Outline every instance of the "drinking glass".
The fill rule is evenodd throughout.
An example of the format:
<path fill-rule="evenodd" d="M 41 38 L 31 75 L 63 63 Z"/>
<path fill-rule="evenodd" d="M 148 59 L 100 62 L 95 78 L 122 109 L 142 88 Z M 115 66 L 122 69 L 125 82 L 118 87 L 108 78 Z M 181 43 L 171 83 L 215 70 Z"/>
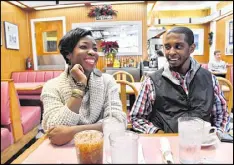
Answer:
<path fill-rule="evenodd" d="M 85 130 L 87 131 L 82 131 L 76 134 L 75 133 L 74 139 L 77 156 L 78 163 L 81 164 L 102 164 L 103 162 L 103 135 L 100 131 L 94 130 Z"/>
<path fill-rule="evenodd" d="M 112 118 L 113 117 L 109 117 L 104 119 L 102 125 L 104 137 L 104 153 L 105 161 L 109 163 L 110 163 L 110 146 L 109 135 L 114 132 L 116 132 L 120 134 L 123 134 L 125 132 L 126 128 L 125 124 L 117 121 Z"/>
<path fill-rule="evenodd" d="M 200 161 L 200 156 L 201 146 L 203 134 L 203 120 L 199 118 L 195 117 L 181 117 L 178 119 L 179 137 L 179 159 L 181 163 L 188 164 L 192 164 L 199 163 Z"/>
<path fill-rule="evenodd" d="M 116 164 L 121 164 L 125 163 L 134 164 L 138 164 L 138 143 L 139 135 L 133 132 L 129 131 L 126 131 L 122 134 L 118 134 L 117 132 L 111 133 L 109 137 L 110 141 L 111 153 L 111 163 Z"/>

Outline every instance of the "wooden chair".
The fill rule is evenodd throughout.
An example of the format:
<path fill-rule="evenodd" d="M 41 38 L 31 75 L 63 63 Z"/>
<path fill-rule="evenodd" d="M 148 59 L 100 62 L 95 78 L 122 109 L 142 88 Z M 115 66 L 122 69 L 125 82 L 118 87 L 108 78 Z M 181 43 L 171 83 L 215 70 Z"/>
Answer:
<path fill-rule="evenodd" d="M 224 94 L 225 98 L 227 102 L 228 111 L 230 114 L 233 107 L 233 87 L 230 81 L 224 78 L 220 77 L 216 77 L 219 82 L 219 84 Z"/>
<path fill-rule="evenodd" d="M 130 82 L 134 82 L 134 80 L 133 76 L 129 73 L 125 71 L 118 71 L 113 74 L 113 75 L 116 80 L 122 80 L 129 81 L 130 79 Z"/>
<path fill-rule="evenodd" d="M 135 99 L 138 95 L 138 91 L 134 85 L 129 82 L 125 80 L 116 80 L 117 83 L 120 84 L 120 97 L 122 104 L 123 110 L 126 114 L 128 119 L 129 119 L 128 116 L 129 118 L 129 114 L 127 110 L 127 99 L 126 88 L 129 87 L 133 89 L 135 95 Z M 130 124 L 128 124 L 128 128 L 132 128 L 132 125 Z"/>
<path fill-rule="evenodd" d="M 147 74 L 143 74 L 140 80 L 140 82 L 143 82 L 145 79 Z"/>

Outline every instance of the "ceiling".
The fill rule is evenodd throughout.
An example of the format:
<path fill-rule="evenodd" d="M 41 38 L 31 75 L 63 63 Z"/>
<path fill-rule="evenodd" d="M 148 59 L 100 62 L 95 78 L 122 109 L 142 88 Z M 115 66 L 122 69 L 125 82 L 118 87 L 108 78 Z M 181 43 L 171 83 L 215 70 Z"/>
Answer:
<path fill-rule="evenodd" d="M 47 6 L 56 5 L 56 3 L 59 4 L 82 4 L 87 3 L 98 2 L 96 1 L 17 1 L 27 6 L 28 7 L 34 8 L 35 7 L 43 7 Z"/>
<path fill-rule="evenodd" d="M 213 5 L 215 5 L 221 1 L 148 1 L 147 2 L 148 12 L 152 10 L 155 11 L 170 10 L 188 10 L 205 9 L 209 8 Z M 71 5 L 78 5 L 76 6 L 83 5 L 93 5 L 102 3 L 102 4 L 106 3 L 107 5 L 108 3 L 115 4 L 126 3 L 130 3 L 145 2 L 143 1 L 16 1 L 26 6 L 25 10 L 26 9 L 31 9 L 33 10 L 37 8 L 38 7 L 50 7 L 52 6 L 54 8 L 69 7 Z M 9 1 L 12 2 L 14 1 Z"/>
<path fill-rule="evenodd" d="M 179 10 L 198 10 L 211 8 L 211 6 L 216 5 L 221 1 L 157 1 L 156 4 L 153 9 L 155 11 L 161 11 Z"/>
<path fill-rule="evenodd" d="M 97 5 L 110 4 L 114 4 L 139 3 L 143 3 L 146 1 L 8 1 L 8 2 L 18 6 L 22 8 L 22 9 L 29 10 L 44 10 L 48 9 L 63 8 L 67 7 L 84 6 Z"/>

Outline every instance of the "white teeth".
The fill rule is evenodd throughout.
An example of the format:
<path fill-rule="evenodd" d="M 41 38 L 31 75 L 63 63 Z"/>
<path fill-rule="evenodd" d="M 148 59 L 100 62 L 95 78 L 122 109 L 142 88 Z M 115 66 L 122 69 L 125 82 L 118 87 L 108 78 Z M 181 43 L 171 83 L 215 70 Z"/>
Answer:
<path fill-rule="evenodd" d="M 86 59 L 85 61 L 90 64 L 94 64 L 95 60 L 91 59 Z"/>
<path fill-rule="evenodd" d="M 175 61 L 179 59 L 170 59 L 171 61 Z"/>

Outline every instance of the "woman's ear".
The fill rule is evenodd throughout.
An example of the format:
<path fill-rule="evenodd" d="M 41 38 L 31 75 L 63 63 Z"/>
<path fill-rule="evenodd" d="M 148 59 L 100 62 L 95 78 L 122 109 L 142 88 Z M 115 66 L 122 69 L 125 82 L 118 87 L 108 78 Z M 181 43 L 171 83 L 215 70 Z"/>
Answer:
<path fill-rule="evenodd" d="M 192 54 L 194 51 L 196 47 L 197 46 L 193 43 L 190 47 L 189 49 L 189 53 Z"/>
<path fill-rule="evenodd" d="M 68 59 L 69 63 L 67 64 L 71 65 L 71 56 L 72 56 L 70 52 L 67 56 L 66 54 L 66 58 Z"/>

